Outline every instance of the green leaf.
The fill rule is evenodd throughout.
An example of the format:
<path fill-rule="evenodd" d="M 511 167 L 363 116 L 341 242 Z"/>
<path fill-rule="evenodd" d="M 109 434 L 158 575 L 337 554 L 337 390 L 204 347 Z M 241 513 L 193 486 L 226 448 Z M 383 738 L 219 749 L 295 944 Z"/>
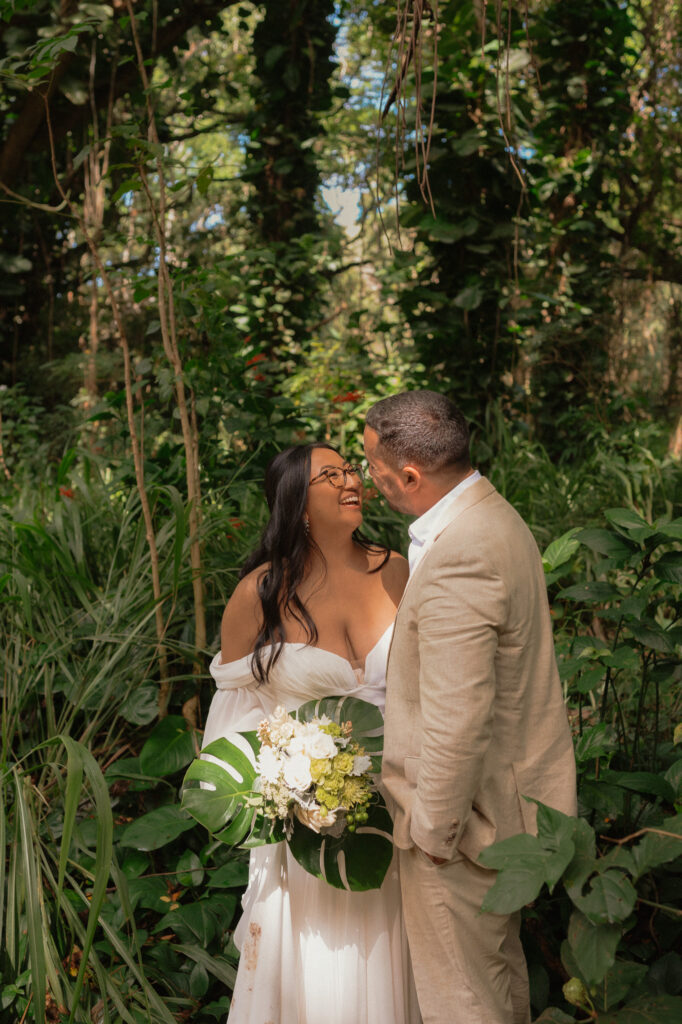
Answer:
<path fill-rule="evenodd" d="M 483 851 L 477 861 L 485 867 L 498 870 L 497 878 L 483 901 L 482 910 L 502 914 L 513 913 L 534 900 L 538 895 L 545 882 L 549 856 L 543 848 L 538 838 L 529 834 L 521 834 L 494 844 Z"/>
<path fill-rule="evenodd" d="M 575 1024 L 575 1017 L 569 1015 L 560 1009 L 555 1007 L 548 1007 L 543 1011 L 541 1015 L 534 1020 L 534 1024 Z"/>
<path fill-rule="evenodd" d="M 119 843 L 125 847 L 129 847 L 144 851 L 154 850 L 163 847 L 183 833 L 194 827 L 195 821 L 178 804 L 170 804 L 152 811 L 133 822 L 124 831 Z"/>
<path fill-rule="evenodd" d="M 602 781 L 615 785 L 634 792 L 659 796 L 669 803 L 673 803 L 675 795 L 671 785 L 664 776 L 649 772 L 621 772 L 609 769 L 604 769 L 601 774 Z"/>
<path fill-rule="evenodd" d="M 676 800 L 682 796 L 682 758 L 673 763 L 666 772 L 664 777 L 671 787 Z"/>
<path fill-rule="evenodd" d="M 209 888 L 231 888 L 242 887 L 246 885 L 248 881 L 249 867 L 247 861 L 232 857 L 229 861 L 214 871 L 207 872 L 206 883 Z"/>
<path fill-rule="evenodd" d="M 467 310 L 472 310 L 478 308 L 483 300 L 484 293 L 482 285 L 478 282 L 464 288 L 457 294 L 453 300 L 453 304 L 458 307 Z"/>
<path fill-rule="evenodd" d="M 591 923 L 596 925 L 609 924 L 624 921 L 633 910 L 637 896 L 636 891 L 627 877 L 618 869 L 602 871 L 591 879 L 588 892 L 583 895 L 571 894 L 572 901 Z"/>
<path fill-rule="evenodd" d="M 617 743 L 612 726 L 608 723 L 599 723 L 595 725 L 585 728 L 581 736 L 577 737 L 575 741 L 575 753 L 576 761 L 580 764 L 592 759 L 601 757 L 617 748 Z"/>
<path fill-rule="evenodd" d="M 178 883 L 182 886 L 199 886 L 204 878 L 204 870 L 197 854 L 190 850 L 186 850 L 179 859 L 177 867 L 177 877 Z"/>
<path fill-rule="evenodd" d="M 351 721 L 353 739 L 357 741 L 372 759 L 372 771 L 378 773 L 381 768 L 381 759 L 383 751 L 383 718 L 379 709 L 374 704 L 352 697 L 341 698 L 337 697 L 329 697 L 319 700 L 309 701 L 298 708 L 294 715 L 299 721 L 308 721 L 317 716 L 325 715 L 338 724 Z"/>
<path fill-rule="evenodd" d="M 161 720 L 155 727 L 145 743 L 140 754 L 140 766 L 143 773 L 157 777 L 169 775 L 185 767 L 195 757 L 194 732 L 188 728 L 186 721 L 182 716 L 173 716 L 169 715 Z"/>
<path fill-rule="evenodd" d="M 599 1015 L 596 1019 L 595 1024 L 678 1024 L 682 1018 L 682 997 L 669 995 L 650 995 L 642 998 L 631 1005 L 625 1007 L 613 1014 Z"/>
<path fill-rule="evenodd" d="M 120 714 L 127 721 L 134 725 L 146 725 L 152 722 L 158 715 L 158 687 L 152 684 L 137 686 L 120 706 Z"/>
<path fill-rule="evenodd" d="M 631 851 L 637 868 L 637 878 L 654 867 L 664 863 L 668 863 L 682 856 L 682 814 L 666 819 L 659 826 L 655 826 L 659 831 L 650 831 L 644 837 Z"/>
<path fill-rule="evenodd" d="M 656 623 L 650 620 L 646 622 L 641 622 L 627 621 L 627 628 L 640 643 L 649 648 L 664 653 L 671 653 L 674 649 L 674 645 L 666 630 L 663 629 Z"/>
<path fill-rule="evenodd" d="M 622 934 L 622 926 L 614 924 L 593 925 L 580 911 L 575 910 L 570 918 L 568 932 L 568 943 L 580 971 L 588 987 L 599 983 L 604 977 L 615 961 L 615 952 Z"/>
<path fill-rule="evenodd" d="M 545 880 L 551 892 L 572 860 L 575 854 L 575 845 L 573 839 L 576 827 L 576 819 L 566 815 L 548 806 L 538 802 L 537 822 L 538 838 L 543 848 L 549 854 L 545 869 Z"/>
<path fill-rule="evenodd" d="M 157 933 L 169 929 L 179 936 L 184 941 L 191 941 L 195 939 L 206 949 L 217 935 L 220 926 L 216 916 L 211 910 L 207 901 L 198 901 L 181 905 L 165 914 L 157 923 L 153 931 Z M 226 927 L 230 922 L 224 922 Z"/>
<path fill-rule="evenodd" d="M 617 960 L 604 978 L 597 991 L 595 1001 L 601 1009 L 606 1010 L 624 1000 L 632 989 L 641 984 L 647 974 L 647 965 L 629 961 Z"/>
<path fill-rule="evenodd" d="M 378 797 L 369 809 L 367 822 L 353 834 L 345 832 L 339 839 L 316 833 L 296 822 L 289 846 L 292 854 L 306 871 L 336 888 L 357 892 L 380 887 L 393 857 L 392 822 L 382 798 Z"/>
<path fill-rule="evenodd" d="M 249 831 L 249 825 L 256 812 L 246 804 L 252 794 L 256 775 L 255 765 L 241 749 L 225 738 L 220 738 L 207 746 L 203 752 L 213 758 L 220 758 L 220 763 L 202 758 L 195 760 L 186 771 L 182 789 L 182 807 L 210 832 L 218 835 L 233 818 L 238 820 L 239 828 L 232 837 L 220 840 L 235 843 L 240 842 Z M 248 821 L 244 820 L 243 814 L 245 807 L 249 812 Z"/>
<path fill-rule="evenodd" d="M 682 552 L 676 551 L 664 553 L 657 561 L 654 566 L 654 574 L 657 578 L 667 582 L 678 583 L 682 583 Z"/>
<path fill-rule="evenodd" d="M 558 596 L 558 600 L 570 600 L 586 602 L 607 602 L 618 600 L 621 596 L 619 589 L 613 585 L 604 581 L 591 581 L 586 583 L 573 585 L 561 591 Z"/>
<path fill-rule="evenodd" d="M 639 546 L 617 534 L 605 529 L 594 528 L 579 530 L 576 534 L 577 539 L 591 549 L 610 558 L 627 560 L 634 552 L 639 550 Z"/>
<path fill-rule="evenodd" d="M 549 544 L 542 555 L 542 562 L 545 573 L 551 572 L 568 562 L 579 548 L 579 542 L 576 538 L 577 528 L 571 528 L 571 529 Z"/>
<path fill-rule="evenodd" d="M 604 514 L 606 519 L 635 542 L 640 543 L 655 535 L 656 530 L 652 527 L 637 513 L 629 509 L 618 508 L 605 510 Z"/>
<path fill-rule="evenodd" d="M 656 528 L 659 532 L 667 536 L 675 539 L 682 540 L 682 516 L 668 523 L 657 523 Z"/>

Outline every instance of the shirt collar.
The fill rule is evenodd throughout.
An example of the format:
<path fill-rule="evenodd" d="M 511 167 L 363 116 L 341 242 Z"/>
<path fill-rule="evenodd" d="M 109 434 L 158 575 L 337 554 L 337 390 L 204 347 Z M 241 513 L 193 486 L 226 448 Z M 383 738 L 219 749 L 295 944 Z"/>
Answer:
<path fill-rule="evenodd" d="M 436 503 L 411 524 L 408 529 L 411 542 L 420 547 L 432 539 L 432 534 L 436 527 L 442 513 L 462 492 L 481 478 L 480 472 L 476 470 L 466 477 L 447 493 Z"/>

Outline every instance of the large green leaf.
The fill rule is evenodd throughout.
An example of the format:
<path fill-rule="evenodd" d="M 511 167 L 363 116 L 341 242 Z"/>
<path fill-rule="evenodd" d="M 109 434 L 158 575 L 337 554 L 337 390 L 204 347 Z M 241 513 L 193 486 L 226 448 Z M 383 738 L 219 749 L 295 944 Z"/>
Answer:
<path fill-rule="evenodd" d="M 615 924 L 594 925 L 579 911 L 575 909 L 569 921 L 568 942 L 578 967 L 588 986 L 596 985 L 602 980 L 615 961 L 615 952 L 622 935 L 622 926 Z"/>
<path fill-rule="evenodd" d="M 496 880 L 486 895 L 482 905 L 482 910 L 502 914 L 513 913 L 536 898 L 546 880 L 549 855 L 543 848 L 539 839 L 529 834 L 520 834 L 494 844 L 483 851 L 477 860 L 486 868 L 496 869 L 498 873 Z"/>
<path fill-rule="evenodd" d="M 603 782 L 618 786 L 631 791 L 659 796 L 670 804 L 674 801 L 675 793 L 669 781 L 662 775 L 650 772 L 622 772 L 610 769 L 602 769 L 601 778 Z"/>
<path fill-rule="evenodd" d="M 571 897 L 573 902 L 592 924 L 598 925 L 623 921 L 628 917 L 635 905 L 637 894 L 629 879 L 618 869 L 602 871 L 592 878 L 587 893 L 578 895 L 574 892 Z"/>
<path fill-rule="evenodd" d="M 579 530 L 576 534 L 576 538 L 592 550 L 614 559 L 626 561 L 635 551 L 640 550 L 639 546 L 620 535 L 608 530 L 597 528 Z"/>
<path fill-rule="evenodd" d="M 223 842 L 234 845 L 240 843 L 249 833 L 255 825 L 256 812 L 249 802 L 257 775 L 254 761 L 239 747 L 222 736 L 207 746 L 202 753 L 219 760 L 219 762 L 202 758 L 195 760 L 186 771 L 182 789 L 182 807 L 210 832 Z M 258 742 L 255 732 L 241 734 L 254 752 L 258 749 Z"/>
<path fill-rule="evenodd" d="M 571 600 L 585 602 L 604 602 L 618 600 L 621 596 L 619 589 L 613 585 L 604 581 L 591 581 L 586 583 L 573 585 L 561 591 L 557 597 L 561 600 Z"/>
<path fill-rule="evenodd" d="M 617 508 L 605 510 L 604 514 L 606 519 L 611 523 L 621 532 L 637 543 L 643 542 L 655 534 L 655 530 L 637 513 L 629 509 Z"/>
<path fill-rule="evenodd" d="M 594 1024 L 678 1024 L 682 1018 L 682 997 L 669 995 L 651 995 L 642 998 L 631 1005 L 623 1008 L 615 1013 L 599 1014 Z"/>
<path fill-rule="evenodd" d="M 122 846 L 147 851 L 161 848 L 195 825 L 193 818 L 182 808 L 176 804 L 171 804 L 159 808 L 144 815 L 129 825 L 125 830 L 120 840 Z"/>
<path fill-rule="evenodd" d="M 569 1015 L 560 1009 L 555 1007 L 547 1007 L 539 1017 L 535 1018 L 534 1024 L 575 1024 L 575 1017 Z"/>
<path fill-rule="evenodd" d="M 292 854 L 305 870 L 335 887 L 352 891 L 362 891 L 380 887 L 391 862 L 393 853 L 392 834 L 392 821 L 381 797 L 375 797 L 375 801 L 369 808 L 368 821 L 357 828 L 354 834 L 346 832 L 339 838 L 318 834 L 296 823 L 289 843 Z"/>
<path fill-rule="evenodd" d="M 372 770 L 376 773 L 380 772 L 383 749 L 383 716 L 375 704 L 353 697 L 328 697 L 307 702 L 299 707 L 293 714 L 299 721 L 308 721 L 317 716 L 325 715 L 338 724 L 349 721 L 352 725 L 352 738 L 361 745 L 372 759 Z"/>
<path fill-rule="evenodd" d="M 155 727 L 145 743 L 140 754 L 140 766 L 143 773 L 156 777 L 163 777 L 184 768 L 195 757 L 194 732 L 188 728 L 186 721 L 182 716 L 173 716 L 169 715 L 161 720 Z"/>

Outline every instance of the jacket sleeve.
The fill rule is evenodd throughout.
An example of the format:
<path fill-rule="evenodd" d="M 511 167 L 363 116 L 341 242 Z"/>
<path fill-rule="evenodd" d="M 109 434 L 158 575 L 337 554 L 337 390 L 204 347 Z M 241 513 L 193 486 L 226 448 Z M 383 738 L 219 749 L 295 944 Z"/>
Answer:
<path fill-rule="evenodd" d="M 422 715 L 422 745 L 411 822 L 411 838 L 424 851 L 449 860 L 454 856 L 481 780 L 482 764 L 491 739 L 496 687 L 495 666 L 498 638 L 507 616 L 507 592 L 502 578 L 475 548 L 466 551 L 460 544 L 439 554 L 435 565 L 431 565 L 418 614 L 420 675 L 419 686 Z"/>

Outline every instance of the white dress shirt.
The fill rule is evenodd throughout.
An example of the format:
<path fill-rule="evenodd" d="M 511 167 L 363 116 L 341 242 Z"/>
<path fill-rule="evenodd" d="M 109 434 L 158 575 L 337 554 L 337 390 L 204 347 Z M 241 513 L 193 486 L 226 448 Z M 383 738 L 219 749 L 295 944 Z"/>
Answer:
<path fill-rule="evenodd" d="M 408 530 L 411 541 L 408 552 L 408 559 L 410 575 L 434 539 L 433 535 L 442 513 L 462 492 L 481 478 L 480 472 L 476 470 L 465 478 L 447 493 L 435 504 L 411 524 Z"/>

